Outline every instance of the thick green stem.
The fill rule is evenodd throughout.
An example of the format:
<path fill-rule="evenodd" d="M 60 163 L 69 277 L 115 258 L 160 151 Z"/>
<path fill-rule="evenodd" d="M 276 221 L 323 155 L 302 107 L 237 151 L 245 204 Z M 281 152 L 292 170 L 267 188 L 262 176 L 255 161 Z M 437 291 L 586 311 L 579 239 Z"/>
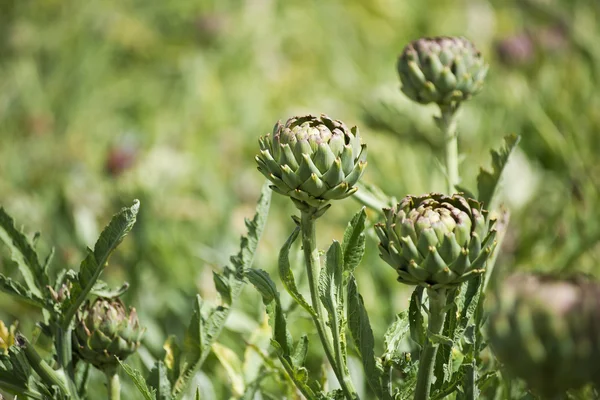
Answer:
<path fill-rule="evenodd" d="M 439 347 L 439 343 L 435 336 L 442 334 L 445 319 L 446 293 L 446 289 L 435 290 L 431 289 L 427 289 L 429 301 L 428 338 L 421 353 L 414 400 L 428 400 L 430 396 L 430 391 L 434 370 L 436 356 Z"/>
<path fill-rule="evenodd" d="M 120 382 L 118 372 L 118 368 L 114 368 L 106 369 L 105 373 L 107 381 L 108 400 L 120 400 Z"/>
<path fill-rule="evenodd" d="M 344 393 L 348 399 L 354 399 L 358 397 L 354 388 L 351 380 L 346 371 L 345 365 L 341 365 L 338 361 L 342 357 L 336 357 L 334 351 L 333 339 L 331 333 L 327 330 L 325 322 L 325 313 L 318 296 L 318 282 L 320 271 L 320 259 L 318 249 L 316 245 L 316 219 L 313 211 L 301 211 L 301 222 L 302 244 L 305 258 L 308 281 L 312 305 L 315 311 L 317 317 L 313 318 L 327 358 L 330 363 Z"/>
<path fill-rule="evenodd" d="M 48 365 L 41 357 L 34 348 L 32 344 L 23 336 L 19 334 L 16 339 L 16 344 L 21 348 L 22 348 L 28 361 L 32 368 L 48 386 L 57 386 L 66 396 L 70 394 L 69 390 L 65 381 L 59 376 L 57 372 Z"/>
<path fill-rule="evenodd" d="M 456 187 L 460 182 L 458 159 L 458 144 L 456 128 L 456 108 L 452 106 L 440 106 L 441 116 L 436 119 L 438 126 L 444 135 L 446 174 L 448 195 L 453 195 L 456 191 Z"/>

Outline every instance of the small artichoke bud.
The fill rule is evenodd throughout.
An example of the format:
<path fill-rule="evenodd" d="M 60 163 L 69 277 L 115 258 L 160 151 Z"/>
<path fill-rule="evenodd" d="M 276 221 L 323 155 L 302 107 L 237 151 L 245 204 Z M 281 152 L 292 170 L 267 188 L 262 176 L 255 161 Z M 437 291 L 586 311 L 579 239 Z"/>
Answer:
<path fill-rule="evenodd" d="M 399 282 L 411 285 L 418 285 L 432 289 L 450 288 L 460 284 L 470 278 L 485 271 L 486 263 L 496 244 L 495 238 L 496 232 L 493 228 L 494 221 L 487 219 L 487 213 L 478 201 L 456 194 L 450 197 L 439 193 L 432 193 L 420 196 L 407 196 L 393 208 L 384 209 L 385 222 L 376 224 L 375 229 L 380 240 L 379 249 L 381 258 L 396 270 Z"/>
<path fill-rule="evenodd" d="M 581 277 L 566 280 L 548 276 L 525 274 L 517 274 L 508 278 L 498 290 L 496 296 L 491 298 L 489 327 L 489 338 L 492 351 L 505 366 L 508 372 L 525 380 L 533 392 L 542 396 L 552 398 L 570 389 L 579 388 L 590 382 L 598 383 L 600 368 L 598 363 L 600 334 L 600 285 L 588 281 Z"/>
<path fill-rule="evenodd" d="M 402 91 L 412 100 L 423 104 L 436 103 L 442 106 L 456 105 L 476 94 L 481 90 L 488 68 L 484 62 L 481 54 L 470 41 L 462 37 L 436 37 L 432 38 L 422 38 L 409 43 L 404 49 L 398 60 L 397 68 L 402 84 Z"/>
<path fill-rule="evenodd" d="M 118 363 L 117 359 L 124 360 L 138 349 L 140 341 L 145 329 L 140 327 L 136 311 L 133 307 L 128 312 L 120 299 L 116 298 L 112 299 L 99 297 L 92 303 L 86 302 L 79 311 L 76 318 L 76 324 L 73 334 L 73 343 L 75 352 L 82 359 L 102 370 L 115 367 Z"/>
<path fill-rule="evenodd" d="M 319 116 L 310 115 L 288 119 L 285 125 L 278 121 L 271 133 L 259 139 L 260 152 L 256 157 L 259 171 L 274 184 L 270 187 L 276 192 L 290 197 L 300 209 L 312 208 L 323 209 L 332 200 L 342 199 L 351 195 L 357 190 L 356 183 L 362 175 L 366 166 L 367 146 L 363 144 L 357 127 L 349 128 L 341 121 L 332 119 L 323 114 Z"/>

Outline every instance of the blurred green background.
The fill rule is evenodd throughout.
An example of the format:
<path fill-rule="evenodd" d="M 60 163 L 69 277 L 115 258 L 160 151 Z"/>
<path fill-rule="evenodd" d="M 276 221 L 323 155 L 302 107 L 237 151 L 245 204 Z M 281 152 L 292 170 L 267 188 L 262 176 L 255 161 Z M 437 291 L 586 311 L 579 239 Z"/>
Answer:
<path fill-rule="evenodd" d="M 598 275 L 600 228 L 600 3 L 596 0 L 413 0 L 198 0 L 145 1 L 0 0 L 0 203 L 30 233 L 41 231 L 40 250 L 57 249 L 53 268 L 78 268 L 86 246 L 91 246 L 112 214 L 138 197 L 142 206 L 137 225 L 113 258 L 103 278 L 115 285 L 132 283 L 125 300 L 136 307 L 148 332 L 138 365 L 162 355 L 162 343 L 168 334 L 180 334 L 188 321 L 194 293 L 216 300 L 211 271 L 221 268 L 238 246 L 244 217 L 251 217 L 263 180 L 255 168 L 257 137 L 270 131 L 276 120 L 303 113 L 324 113 L 358 127 L 369 146 L 369 165 L 364 179 L 397 198 L 445 188 L 439 161 L 439 138 L 432 120 L 436 108 L 413 105 L 401 94 L 395 70 L 396 57 L 408 41 L 427 35 L 463 35 L 473 40 L 491 66 L 483 92 L 464 106 L 459 123 L 463 186 L 474 189 L 479 165 L 490 166 L 489 148 L 500 148 L 504 134 L 521 134 L 521 146 L 509 166 L 503 185 L 503 199 L 513 215 L 498 269 L 575 270 Z M 407 306 L 408 290 L 394 282 L 395 272 L 379 260 L 373 237 L 357 276 L 378 339 L 396 314 Z M 278 250 L 293 228 L 291 202 L 275 195 L 267 227 L 255 264 L 274 273 Z M 248 287 L 221 340 L 243 357 L 244 345 L 264 320 L 258 295 Z M 338 204 L 321 220 L 318 235 L 323 249 L 332 238 L 340 239 L 348 219 L 361 206 L 351 198 Z M 0 294 L 0 318 L 9 323 L 18 319 L 24 332 L 32 332 L 37 315 L 28 307 Z M 206 397 L 229 398 L 227 375 L 216 359 L 210 358 L 203 369 L 215 392 Z M 0 268 L 5 273 L 17 277 L 5 249 L 0 250 Z M 319 346 L 313 339 L 313 365 L 320 363 Z M 304 317 L 297 313 L 298 330 L 309 329 Z M 376 222 L 377 214 L 370 212 L 370 223 Z"/>

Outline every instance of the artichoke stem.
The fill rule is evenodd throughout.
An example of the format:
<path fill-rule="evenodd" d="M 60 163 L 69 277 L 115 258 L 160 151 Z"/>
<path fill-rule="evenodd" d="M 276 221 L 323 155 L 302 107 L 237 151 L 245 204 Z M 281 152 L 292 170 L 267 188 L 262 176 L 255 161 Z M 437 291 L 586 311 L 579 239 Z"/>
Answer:
<path fill-rule="evenodd" d="M 445 148 L 446 180 L 447 178 L 448 191 L 448 195 L 453 195 L 456 191 L 456 187 L 460 182 L 458 159 L 458 138 L 456 130 L 456 117 L 455 119 L 457 108 L 454 106 L 440 106 L 441 116 L 437 119 L 438 125 L 444 136 Z"/>
<path fill-rule="evenodd" d="M 427 289 L 429 301 L 428 338 L 421 353 L 417 378 L 417 382 L 414 400 L 428 400 L 430 397 L 430 389 L 432 380 L 434 373 L 435 360 L 439 346 L 439 342 L 433 338 L 433 336 L 442 334 L 446 312 L 445 308 L 446 304 L 446 289 L 441 289 L 435 290 L 431 289 Z"/>
<path fill-rule="evenodd" d="M 107 380 L 108 400 L 120 400 L 120 381 L 118 373 L 118 367 L 112 367 L 104 370 Z"/>
<path fill-rule="evenodd" d="M 349 376 L 344 372 L 346 369 L 344 365 L 339 365 L 334 356 L 331 333 L 326 329 L 325 322 L 325 316 L 323 308 L 318 296 L 318 282 L 320 271 L 320 261 L 319 252 L 316 243 L 316 219 L 315 214 L 318 210 L 301 211 L 301 216 L 300 223 L 302 238 L 302 244 L 306 266 L 310 293 L 312 305 L 316 314 L 314 321 L 323 347 L 327 358 L 345 395 L 349 399 L 353 399 L 358 398 Z"/>

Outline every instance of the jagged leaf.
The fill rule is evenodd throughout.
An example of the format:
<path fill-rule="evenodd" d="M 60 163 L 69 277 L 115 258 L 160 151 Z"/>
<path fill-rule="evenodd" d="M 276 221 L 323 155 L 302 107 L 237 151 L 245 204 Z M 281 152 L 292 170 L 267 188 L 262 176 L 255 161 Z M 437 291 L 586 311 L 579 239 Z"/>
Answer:
<path fill-rule="evenodd" d="M 403 311 L 396 316 L 396 320 L 389 327 L 384 336 L 384 352 L 383 359 L 391 361 L 394 365 L 398 365 L 402 362 L 404 353 L 409 353 L 414 350 L 415 344 L 410 337 L 410 327 L 408 311 Z"/>
<path fill-rule="evenodd" d="M 292 245 L 297 238 L 300 231 L 298 226 L 292 233 L 280 250 L 278 263 L 280 278 L 286 290 L 295 301 L 313 316 L 316 316 L 314 309 L 310 306 L 298 289 L 296 285 L 294 276 L 289 261 L 289 252 Z"/>
<path fill-rule="evenodd" d="M 139 370 L 135 369 L 124 363 L 119 360 L 119 362 L 125 372 L 131 379 L 138 390 L 141 393 L 145 400 L 157 400 L 155 390 L 149 387 L 148 386 L 146 381 Z"/>
<path fill-rule="evenodd" d="M 345 231 L 342 243 L 342 248 L 344 263 L 344 276 L 347 278 L 351 274 L 361 261 L 365 251 L 365 237 L 364 230 L 365 228 L 366 214 L 364 206 L 353 217 L 349 223 Z"/>
<path fill-rule="evenodd" d="M 168 377 L 168 371 L 163 361 L 159 360 L 155 364 L 150 372 L 149 377 L 148 375 L 147 383 L 154 392 L 157 400 L 171 400 L 171 383 Z"/>
<path fill-rule="evenodd" d="M 303 335 L 300 339 L 296 344 L 293 352 L 291 355 L 291 360 L 293 364 L 296 368 L 300 368 L 304 366 L 308 351 L 308 345 L 309 341 L 307 335 Z"/>
<path fill-rule="evenodd" d="M 477 178 L 478 196 L 478 200 L 484 203 L 485 207 L 489 209 L 493 203 L 494 198 L 505 167 L 510 157 L 520 140 L 520 136 L 512 134 L 514 135 L 509 135 L 504 138 L 504 147 L 499 150 L 500 151 L 491 150 L 492 162 L 492 169 L 491 171 L 481 168 Z"/>
<path fill-rule="evenodd" d="M 291 354 L 291 338 L 287 328 L 287 324 L 283 310 L 280 301 L 279 294 L 274 283 L 266 271 L 257 269 L 250 269 L 245 273 L 248 279 L 258 291 L 261 295 L 269 316 L 269 322 L 273 330 L 273 340 L 280 348 L 283 355 L 287 357 Z"/>
<path fill-rule="evenodd" d="M 421 307 L 422 305 L 423 291 L 423 287 L 419 286 L 415 288 L 415 289 L 411 297 L 409 308 L 409 317 L 411 337 L 413 341 L 417 343 L 421 348 L 424 346 L 426 340 L 426 336 L 423 316 Z"/>
<path fill-rule="evenodd" d="M 16 263 L 29 291 L 40 298 L 44 298 L 43 290 L 48 284 L 48 277 L 39 261 L 38 256 L 33 246 L 22 232 L 15 227 L 14 221 L 6 212 L 4 208 L 0 207 L 0 239 L 9 249 L 12 261 Z"/>
<path fill-rule="evenodd" d="M 378 367 L 374 352 L 374 346 L 375 344 L 374 337 L 367 312 L 361 295 L 359 294 L 355 278 L 351 275 L 348 285 L 348 324 L 357 352 L 360 356 L 367 381 L 369 385 L 378 398 L 383 398 L 383 390 L 381 380 L 382 369 Z"/>
<path fill-rule="evenodd" d="M 93 250 L 88 249 L 88 254 L 81 264 L 80 269 L 77 275 L 77 280 L 73 281 L 73 286 L 71 290 L 71 297 L 62 304 L 65 311 L 62 325 L 65 329 L 70 323 L 77 310 L 87 297 L 105 267 L 109 257 L 116 248 L 132 228 L 135 223 L 140 204 L 137 199 L 132 206 L 123 208 L 119 213 L 115 214 L 108 225 L 104 229 L 95 245 Z"/>
<path fill-rule="evenodd" d="M 253 262 L 255 253 L 267 219 L 272 192 L 267 181 L 262 188 L 261 195 L 258 201 L 255 214 L 253 220 L 245 220 L 248 231 L 247 235 L 241 237 L 239 252 L 230 258 L 230 264 L 226 267 L 221 275 L 228 283 L 231 295 L 231 304 L 237 299 L 244 283 L 244 271 L 250 268 Z M 230 307 L 219 306 L 213 308 L 202 324 L 206 325 L 200 352 L 194 354 L 193 358 L 186 355 L 185 365 L 181 366 L 181 374 L 173 386 L 173 398 L 180 398 L 191 379 L 199 369 L 210 352 L 213 341 L 220 335 L 230 311 Z"/>
<path fill-rule="evenodd" d="M 227 279 L 222 275 L 214 271 L 213 272 L 213 281 L 216 289 L 220 295 L 223 303 L 227 305 L 231 305 L 232 301 L 232 295 L 231 288 Z"/>
<path fill-rule="evenodd" d="M 129 288 L 129 283 L 124 283 L 121 287 L 115 288 L 110 288 L 107 283 L 101 280 L 97 280 L 92 289 L 91 292 L 93 294 L 100 297 L 111 298 L 116 298 L 122 296 Z"/>
<path fill-rule="evenodd" d="M 46 300 L 38 296 L 33 292 L 29 290 L 20 283 L 0 274 L 0 291 L 12 295 L 29 304 L 42 308 L 51 308 L 50 303 Z"/>

